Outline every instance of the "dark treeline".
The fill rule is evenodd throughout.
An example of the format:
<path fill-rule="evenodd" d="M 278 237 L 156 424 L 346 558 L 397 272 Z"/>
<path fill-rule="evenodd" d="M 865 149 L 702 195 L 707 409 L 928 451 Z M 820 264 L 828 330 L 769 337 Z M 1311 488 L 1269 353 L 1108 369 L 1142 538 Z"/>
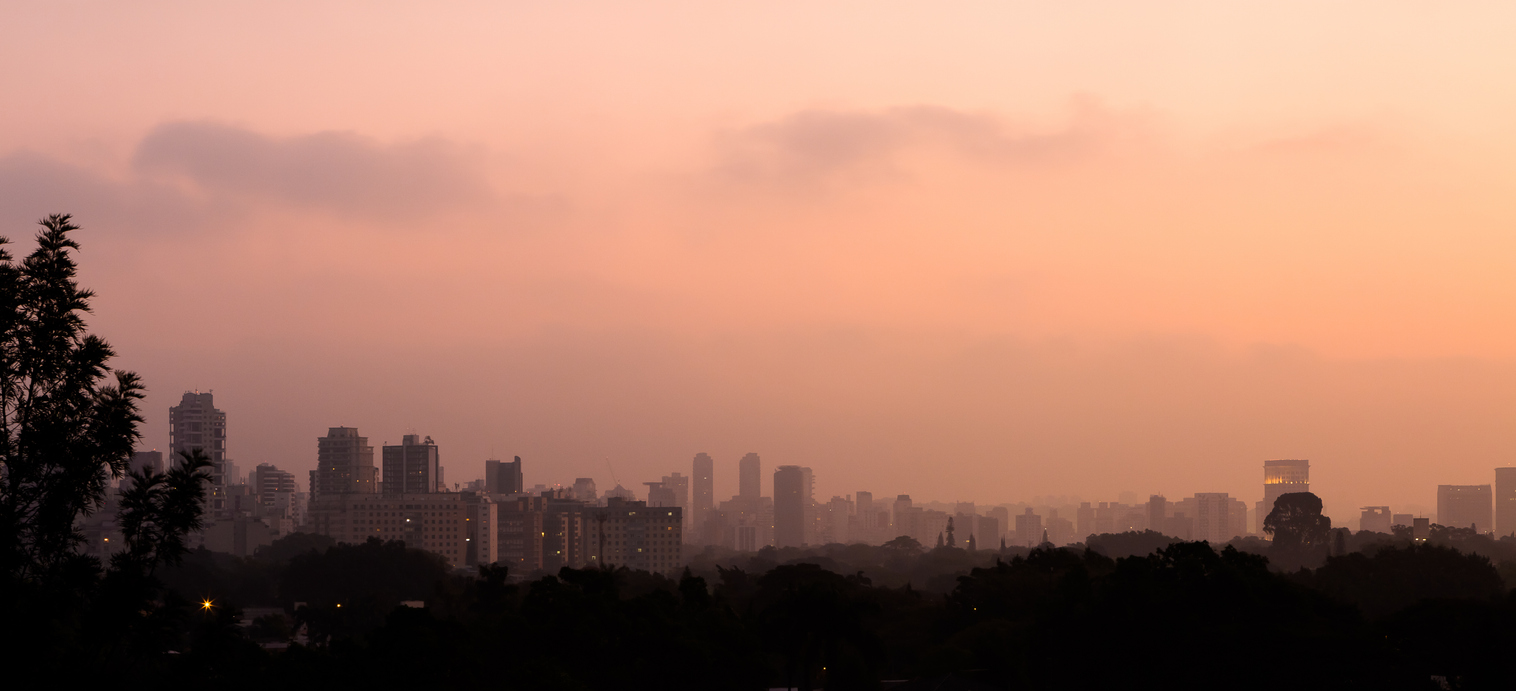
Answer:
<path fill-rule="evenodd" d="M 990 688 L 1107 688 L 1148 682 L 1187 688 L 1441 688 L 1509 688 L 1516 678 L 1502 654 L 1516 641 L 1516 603 L 1489 558 L 1447 546 L 1384 539 L 1289 574 L 1271 570 L 1267 556 L 1201 543 L 1172 542 L 1153 533 L 1095 536 L 1090 546 L 1000 552 L 831 545 L 807 550 L 767 550 L 745 555 L 702 552 L 681 579 L 627 570 L 568 570 L 517 578 L 499 566 L 461 577 L 437 558 L 394 542 L 327 546 L 308 536 L 292 535 L 248 560 L 198 551 L 162 575 L 173 601 L 218 597 L 219 610 L 190 613 L 151 673 L 170 683 L 215 676 L 228 686 L 378 687 L 510 682 L 524 688 L 879 688 L 883 680 L 955 678 Z M 289 621 L 234 622 L 238 606 L 291 605 L 306 603 Z M 1096 550 L 1161 539 L 1156 552 L 1112 558 Z M 268 653 L 258 645 L 290 640 L 304 626 L 306 644 Z M 404 599 L 424 601 L 423 608 L 399 606 Z"/>

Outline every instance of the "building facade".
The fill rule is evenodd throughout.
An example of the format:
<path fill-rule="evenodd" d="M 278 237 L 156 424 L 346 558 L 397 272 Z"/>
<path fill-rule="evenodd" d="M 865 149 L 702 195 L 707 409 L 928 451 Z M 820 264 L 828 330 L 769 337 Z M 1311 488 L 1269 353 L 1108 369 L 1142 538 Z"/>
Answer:
<path fill-rule="evenodd" d="M 715 508 L 713 476 L 713 458 L 706 453 L 699 453 L 693 458 L 691 481 L 691 500 L 690 511 L 686 512 L 686 536 L 696 544 L 714 544 L 714 540 L 705 534 L 705 526 Z"/>
<path fill-rule="evenodd" d="M 774 527 L 776 547 L 800 547 L 807 544 L 807 510 L 810 498 L 809 476 L 801 466 L 786 465 L 777 467 L 774 476 Z"/>
<path fill-rule="evenodd" d="M 440 462 L 438 448 L 431 438 L 404 434 L 401 445 L 387 445 L 383 447 L 382 492 L 388 496 L 423 494 L 441 491 Z"/>
<path fill-rule="evenodd" d="M 341 542 L 357 544 L 374 537 L 384 541 L 402 540 L 407 546 L 424 550 L 442 557 L 454 568 L 463 568 L 466 564 L 470 514 L 463 493 L 431 493 L 413 494 L 362 494 L 330 495 L 326 498 L 329 503 L 319 532 Z"/>
<path fill-rule="evenodd" d="M 756 506 L 761 496 L 761 464 L 759 455 L 755 453 L 747 453 L 739 462 L 739 490 L 738 497 Z"/>
<path fill-rule="evenodd" d="M 206 504 L 207 514 L 212 520 L 230 518 L 226 497 L 226 467 L 227 433 L 225 413 L 214 407 L 213 393 L 185 392 L 179 405 L 169 408 L 171 462 L 178 463 L 184 456 L 199 448 L 211 461 L 211 479 Z"/>
<path fill-rule="evenodd" d="M 1256 504 L 1253 532 L 1262 535 L 1262 524 L 1272 510 L 1279 496 L 1290 493 L 1309 492 L 1309 461 L 1304 459 L 1281 459 L 1264 461 L 1264 499 Z"/>
<path fill-rule="evenodd" d="M 508 494 L 519 493 L 524 490 L 524 479 L 521 460 L 520 456 L 515 456 L 512 461 L 486 460 L 485 492 L 492 494 Z"/>
<path fill-rule="evenodd" d="M 369 494 L 378 492 L 378 473 L 374 459 L 374 449 L 356 428 L 335 427 L 329 428 L 327 436 L 317 439 L 317 468 L 310 472 L 310 494 L 315 500 L 328 495 Z"/>
<path fill-rule="evenodd" d="M 1458 528 L 1472 528 L 1479 534 L 1493 531 L 1492 518 L 1492 486 L 1487 485 L 1438 485 L 1438 511 L 1437 522 L 1444 526 Z"/>
<path fill-rule="evenodd" d="M 1495 468 L 1494 501 L 1494 532 L 1497 537 L 1516 535 L 1516 467 Z"/>

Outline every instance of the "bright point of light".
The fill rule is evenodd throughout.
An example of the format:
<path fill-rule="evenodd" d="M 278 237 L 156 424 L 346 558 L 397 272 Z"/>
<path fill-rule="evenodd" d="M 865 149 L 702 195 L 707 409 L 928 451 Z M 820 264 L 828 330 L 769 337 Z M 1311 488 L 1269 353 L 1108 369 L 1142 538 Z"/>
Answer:
<path fill-rule="evenodd" d="M 201 604 L 201 609 L 207 611 L 211 610 L 214 606 L 213 600 L 209 599 L 204 599 Z"/>

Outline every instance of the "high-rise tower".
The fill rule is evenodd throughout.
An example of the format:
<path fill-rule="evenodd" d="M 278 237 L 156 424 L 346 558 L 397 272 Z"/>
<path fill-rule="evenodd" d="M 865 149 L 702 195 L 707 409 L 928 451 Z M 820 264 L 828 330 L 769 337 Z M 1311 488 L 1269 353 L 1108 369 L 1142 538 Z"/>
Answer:
<path fill-rule="evenodd" d="M 761 478 L 760 459 L 758 453 L 747 453 L 739 462 L 739 490 L 738 497 L 752 506 L 757 506 L 761 495 L 760 484 Z"/>
<path fill-rule="evenodd" d="M 374 461 L 374 449 L 356 428 L 330 427 L 327 436 L 318 438 L 318 451 L 317 468 L 310 473 L 310 488 L 312 499 L 318 499 L 325 496 L 352 494 L 372 494 L 378 492 L 377 471 Z"/>
<path fill-rule="evenodd" d="M 196 449 L 202 450 L 212 463 L 207 509 L 211 518 L 230 518 L 230 512 L 226 502 L 226 414 L 214 407 L 213 393 L 185 392 L 179 405 L 171 407 L 169 411 L 171 463 L 182 462 L 182 454 L 187 454 Z"/>
<path fill-rule="evenodd" d="M 713 460 L 707 453 L 699 453 L 693 458 L 692 479 L 692 511 L 685 513 L 688 526 L 684 534 L 688 537 L 704 537 L 701 532 L 714 509 Z"/>
<path fill-rule="evenodd" d="M 1492 498 L 1492 486 L 1487 485 L 1439 485 L 1437 497 L 1438 503 L 1437 523 L 1448 527 L 1459 528 L 1472 528 L 1478 533 L 1491 532 Z"/>
<path fill-rule="evenodd" d="M 439 491 L 439 449 L 429 436 L 422 441 L 420 435 L 404 435 L 401 445 L 387 445 L 383 447 L 383 478 L 382 491 L 385 496 L 398 496 L 402 494 L 425 494 Z"/>
<path fill-rule="evenodd" d="M 496 494 L 508 494 L 519 493 L 524 490 L 524 482 L 521 458 L 516 455 L 512 461 L 486 460 L 486 467 L 485 488 L 487 493 Z"/>
<path fill-rule="evenodd" d="M 1495 468 L 1494 501 L 1494 531 L 1497 538 L 1509 535 L 1516 534 L 1516 467 Z"/>
<path fill-rule="evenodd" d="M 1287 460 L 1268 460 L 1264 462 L 1264 498 L 1255 506 L 1255 532 L 1261 535 L 1263 522 L 1272 510 L 1279 496 L 1290 493 L 1309 492 L 1309 461 L 1304 459 L 1291 459 Z"/>
<path fill-rule="evenodd" d="M 809 469 L 791 465 L 777 467 L 774 476 L 774 539 L 776 547 L 800 547 L 806 543 L 807 533 L 807 507 L 809 503 Z"/>

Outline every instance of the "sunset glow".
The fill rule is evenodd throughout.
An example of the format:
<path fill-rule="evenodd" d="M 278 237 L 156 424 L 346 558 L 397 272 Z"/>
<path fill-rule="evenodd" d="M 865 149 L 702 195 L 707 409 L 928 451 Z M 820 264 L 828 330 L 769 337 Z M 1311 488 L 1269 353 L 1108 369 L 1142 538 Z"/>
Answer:
<path fill-rule="evenodd" d="M 1197 3 L 1008 3 L 946 5 L 669 3 L 421 5 L 346 3 L 99 5 L 0 9 L 0 190 L 1 234 L 24 244 L 46 213 L 74 213 L 84 285 L 99 292 L 90 324 L 148 384 L 144 446 L 167 448 L 167 410 L 186 390 L 213 390 L 228 419 L 228 456 L 244 467 L 274 462 L 303 480 L 329 427 L 360 427 L 376 446 L 418 433 L 436 438 L 450 484 L 479 477 L 486 458 L 526 458 L 529 485 L 616 474 L 627 486 L 712 454 L 719 498 L 734 494 L 739 456 L 814 468 L 817 498 L 860 491 L 990 503 L 1053 496 L 1223 492 L 1255 502 L 1264 458 L 1311 458 L 1313 491 L 1344 520 L 1364 505 L 1434 506 L 1436 483 L 1482 483 L 1516 453 L 1516 52 L 1516 5 L 1286 2 L 1253 8 Z"/>

